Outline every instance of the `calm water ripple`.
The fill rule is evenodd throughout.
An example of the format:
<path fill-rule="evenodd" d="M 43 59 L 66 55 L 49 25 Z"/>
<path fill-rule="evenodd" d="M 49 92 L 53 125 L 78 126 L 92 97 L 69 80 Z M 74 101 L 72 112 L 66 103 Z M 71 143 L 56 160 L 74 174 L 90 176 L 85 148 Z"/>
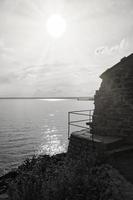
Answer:
<path fill-rule="evenodd" d="M 9 100 L 11 99 L 6 100 L 2 99 L 4 100 L 0 100 L 0 175 L 16 167 L 27 157 L 29 157 L 35 154 L 48 154 L 52 155 L 64 151 L 66 151 L 68 143 L 67 136 L 67 117 L 68 111 L 75 110 L 93 109 L 93 102 L 82 101 L 72 100 L 55 101 L 31 100 Z"/>

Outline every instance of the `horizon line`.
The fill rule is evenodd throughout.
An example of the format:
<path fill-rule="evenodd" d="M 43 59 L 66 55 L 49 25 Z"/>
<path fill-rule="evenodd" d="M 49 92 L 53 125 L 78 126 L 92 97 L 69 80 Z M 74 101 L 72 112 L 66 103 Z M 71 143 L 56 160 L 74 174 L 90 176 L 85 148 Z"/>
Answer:
<path fill-rule="evenodd" d="M 0 97 L 0 99 L 71 99 L 84 100 L 82 99 L 87 100 L 94 100 L 94 97 L 92 96 L 86 97 L 82 96 L 84 97 L 81 96 L 77 97 L 79 96 L 75 97 L 76 96 L 72 97 Z"/>

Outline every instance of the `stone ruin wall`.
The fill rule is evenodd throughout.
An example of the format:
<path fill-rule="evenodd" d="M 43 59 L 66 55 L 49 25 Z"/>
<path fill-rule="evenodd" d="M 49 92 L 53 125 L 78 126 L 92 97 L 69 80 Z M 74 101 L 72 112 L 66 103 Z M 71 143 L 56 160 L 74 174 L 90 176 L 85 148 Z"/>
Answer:
<path fill-rule="evenodd" d="M 96 92 L 94 100 L 95 108 L 94 112 L 93 121 L 92 133 L 99 135 L 117 136 L 124 137 L 130 141 L 132 136 L 133 139 L 133 55 L 130 56 L 130 57 L 122 59 L 121 62 L 112 68 L 108 70 L 101 75 L 102 81 L 101 85 L 99 90 L 97 91 Z"/>

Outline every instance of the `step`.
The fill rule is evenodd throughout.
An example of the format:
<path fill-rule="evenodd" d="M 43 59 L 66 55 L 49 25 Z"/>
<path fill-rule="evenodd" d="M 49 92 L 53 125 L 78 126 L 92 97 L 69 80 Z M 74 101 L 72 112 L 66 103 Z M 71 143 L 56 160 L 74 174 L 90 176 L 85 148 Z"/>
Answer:
<path fill-rule="evenodd" d="M 123 138 L 119 137 L 104 136 L 98 135 L 93 135 L 86 130 L 84 129 L 85 130 L 77 131 L 72 133 L 72 136 L 77 137 L 81 139 L 85 139 L 89 141 L 87 142 L 93 142 L 96 148 L 101 148 L 107 150 L 111 150 L 120 148 L 124 143 L 124 142 Z"/>

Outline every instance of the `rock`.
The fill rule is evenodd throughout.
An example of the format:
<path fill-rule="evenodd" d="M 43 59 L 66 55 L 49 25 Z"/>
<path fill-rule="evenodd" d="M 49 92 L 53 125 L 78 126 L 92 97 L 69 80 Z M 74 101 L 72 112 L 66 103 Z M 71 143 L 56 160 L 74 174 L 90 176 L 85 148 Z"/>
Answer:
<path fill-rule="evenodd" d="M 133 54 L 130 55 L 123 60 L 112 67 L 108 69 L 100 76 L 102 80 L 101 86 L 100 87 L 98 91 L 96 91 L 94 102 L 95 106 L 93 118 L 93 125 L 91 131 L 92 133 L 96 135 L 111 136 L 123 137 L 125 141 L 125 143 L 130 144 L 128 143 L 133 144 L 133 139 L 132 135 L 133 131 L 133 80 L 133 69 L 132 65 L 133 61 Z"/>

